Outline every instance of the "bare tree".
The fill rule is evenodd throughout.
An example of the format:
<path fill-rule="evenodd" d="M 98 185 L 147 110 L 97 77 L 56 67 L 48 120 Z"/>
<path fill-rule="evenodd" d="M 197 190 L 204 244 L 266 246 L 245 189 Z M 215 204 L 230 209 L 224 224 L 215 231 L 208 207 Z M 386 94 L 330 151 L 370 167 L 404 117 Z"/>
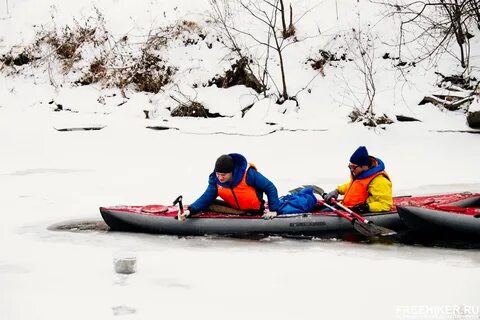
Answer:
<path fill-rule="evenodd" d="M 375 51 L 368 34 L 364 34 L 359 30 L 353 29 L 353 37 L 352 42 L 347 41 L 347 48 L 354 58 L 353 61 L 362 78 L 364 98 L 362 99 L 357 99 L 358 106 L 356 108 L 362 116 L 368 117 L 372 117 L 373 114 L 374 100 L 376 93 L 376 89 L 374 77 L 375 73 L 374 66 L 374 55 Z"/>
<path fill-rule="evenodd" d="M 359 59 L 354 60 L 356 65 L 361 73 L 363 77 L 364 90 L 366 95 L 365 110 L 364 114 L 368 116 L 372 116 L 373 114 L 374 99 L 376 94 L 376 87 L 374 77 L 375 73 L 374 68 L 374 63 L 375 53 L 373 45 L 367 48 L 368 44 L 363 41 L 361 37 L 362 36 L 360 32 L 357 32 L 354 37 L 356 47 Z"/>
<path fill-rule="evenodd" d="M 468 15 L 463 13 L 465 6 L 470 1 L 466 1 L 461 3 L 457 0 L 450 0 L 451 4 L 447 2 L 449 1 L 441 0 L 444 9 L 448 16 L 449 24 L 449 29 L 446 30 L 454 34 L 457 43 L 460 50 L 460 58 L 461 64 L 463 68 L 467 68 L 469 60 L 469 44 L 468 29 L 463 16 L 469 17 Z"/>
<path fill-rule="evenodd" d="M 232 19 L 234 9 L 231 8 L 228 1 L 222 1 L 210 0 L 210 4 L 212 9 L 210 17 L 212 18 L 214 23 L 220 27 L 219 31 L 227 40 L 229 44 L 225 44 L 231 52 L 232 51 L 237 57 L 237 60 L 242 62 L 242 64 L 248 71 L 252 75 L 257 78 L 261 85 L 264 95 L 268 84 L 267 74 L 268 66 L 268 59 L 265 59 L 264 66 L 258 69 L 262 70 L 260 74 L 257 75 L 252 68 L 253 61 L 248 53 L 238 42 L 234 25 Z"/>
<path fill-rule="evenodd" d="M 236 25 L 231 17 L 228 0 L 210 0 L 215 20 L 219 22 L 231 44 L 233 51 L 237 53 L 240 57 L 244 57 L 249 50 L 245 47 L 241 47 L 238 42 L 238 36 L 241 35 L 250 39 L 265 49 L 264 60 L 263 64 L 257 61 L 257 65 L 261 70 L 261 78 L 263 83 L 267 85 L 267 77 L 271 80 L 278 93 L 278 103 L 282 103 L 290 98 L 287 87 L 287 76 L 285 72 L 284 49 L 294 41 L 287 41 L 287 37 L 291 37 L 295 33 L 294 23 L 292 20 L 292 9 L 290 5 L 290 21 L 288 27 L 285 18 L 285 8 L 283 0 L 274 0 L 273 2 L 268 0 L 241 0 L 235 3 L 258 22 L 266 28 L 266 33 L 262 37 L 252 34 L 248 29 L 248 25 Z M 278 58 L 281 80 L 281 89 L 277 86 L 269 70 L 268 62 L 271 57 L 271 50 L 275 53 Z M 277 27 L 281 20 L 282 28 Z"/>
<path fill-rule="evenodd" d="M 288 38 L 294 35 L 295 33 L 295 28 L 292 22 L 293 16 L 293 10 L 291 4 L 289 6 L 290 10 L 289 23 L 288 27 L 287 27 L 285 15 L 285 9 L 284 2 L 283 0 L 279 0 L 280 7 L 280 11 L 282 22 L 282 35 L 284 38 Z"/>
<path fill-rule="evenodd" d="M 362 88 L 356 92 L 346 80 L 346 85 L 352 96 L 354 101 L 353 111 L 349 116 L 352 122 L 361 122 L 366 126 L 375 127 L 381 124 L 389 124 L 393 122 L 386 115 L 378 116 L 374 113 L 375 100 L 377 89 L 375 79 L 376 71 L 374 63 L 375 59 L 375 45 L 374 36 L 368 31 L 364 32 L 360 28 L 352 30 L 352 38 L 346 40 L 346 45 L 357 70 L 361 77 Z"/>
<path fill-rule="evenodd" d="M 470 56 L 470 39 L 472 35 L 469 31 L 475 20 L 480 29 L 479 19 L 480 19 L 478 0 L 404 0 L 396 0 L 398 1 L 381 2 L 371 1 L 376 3 L 380 3 L 390 8 L 390 15 L 400 17 L 400 36 L 398 42 L 400 65 L 405 65 L 403 52 L 409 44 L 417 44 L 421 45 L 423 50 L 418 56 L 413 58 L 413 62 L 418 62 L 426 59 L 437 58 L 443 54 L 447 53 L 457 58 L 464 69 L 468 72 Z M 458 53 L 451 52 L 451 47 L 453 42 L 455 42 L 459 51 Z"/>
<path fill-rule="evenodd" d="M 480 5 L 478 2 L 478 0 L 469 0 L 467 5 L 469 12 L 469 14 L 473 17 L 477 24 L 477 27 L 480 31 Z"/>

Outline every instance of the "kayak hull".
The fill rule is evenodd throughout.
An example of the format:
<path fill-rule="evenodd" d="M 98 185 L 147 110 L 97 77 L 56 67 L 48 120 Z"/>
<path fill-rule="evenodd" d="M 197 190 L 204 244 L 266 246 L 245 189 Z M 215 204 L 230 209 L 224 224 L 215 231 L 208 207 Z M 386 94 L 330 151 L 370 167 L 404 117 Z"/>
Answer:
<path fill-rule="evenodd" d="M 448 232 L 458 234 L 473 235 L 480 236 L 480 208 L 478 211 L 479 215 L 464 214 L 460 212 L 454 212 L 438 210 L 430 208 L 409 206 L 401 206 L 397 208 L 400 217 L 407 227 L 414 230 L 418 230 L 430 232 Z"/>
<path fill-rule="evenodd" d="M 323 213 L 289 216 L 282 216 L 269 220 L 265 220 L 260 217 L 236 218 L 227 217 L 197 218 L 190 218 L 185 221 L 181 221 L 170 215 L 161 215 L 141 214 L 137 212 L 111 208 L 99 208 L 103 218 L 111 230 L 159 234 L 182 235 L 205 235 L 209 234 L 228 235 L 250 235 L 254 234 L 273 235 L 306 235 L 317 236 L 342 234 L 356 232 L 352 224 L 345 219 L 331 213 Z M 404 225 L 396 212 L 366 215 L 367 219 L 383 227 L 397 229 L 404 227 Z"/>
<path fill-rule="evenodd" d="M 102 217 L 112 231 L 120 231 L 189 236 L 206 235 L 210 234 L 239 236 L 256 234 L 265 235 L 295 235 L 318 236 L 335 236 L 347 234 L 358 234 L 351 223 L 346 219 L 321 207 L 315 212 L 293 215 L 282 215 L 270 220 L 264 220 L 258 216 L 247 216 L 231 215 L 212 212 L 203 212 L 184 221 L 177 220 L 178 207 L 173 206 L 152 205 L 148 206 L 126 206 L 100 207 Z M 480 194 L 460 193 L 414 197 L 406 196 L 394 198 L 394 206 L 390 212 L 364 214 L 365 218 L 377 225 L 396 231 L 428 225 L 424 220 L 431 221 L 428 206 L 439 205 L 476 206 L 476 197 L 480 198 Z M 478 234 L 480 226 L 474 223 L 480 220 L 471 216 L 467 217 L 447 217 L 447 221 L 453 220 L 454 224 L 461 230 Z M 438 229 L 434 222 L 429 228 Z M 440 221 L 443 219 L 436 219 L 433 221 Z"/>

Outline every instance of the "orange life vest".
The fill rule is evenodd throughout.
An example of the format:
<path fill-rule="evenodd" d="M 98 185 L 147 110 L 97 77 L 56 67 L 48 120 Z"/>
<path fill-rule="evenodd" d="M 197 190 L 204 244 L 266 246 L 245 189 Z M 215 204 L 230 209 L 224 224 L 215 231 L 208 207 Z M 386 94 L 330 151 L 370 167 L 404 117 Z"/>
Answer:
<path fill-rule="evenodd" d="M 232 188 L 224 187 L 218 184 L 217 183 L 218 196 L 228 203 L 232 208 L 243 210 L 258 210 L 261 206 L 261 202 L 258 198 L 256 191 L 254 187 L 250 186 L 246 183 L 246 178 L 248 170 L 252 167 L 252 168 L 256 169 L 254 165 L 249 163 L 243 175 L 241 182 L 236 186 Z"/>
<path fill-rule="evenodd" d="M 390 180 L 389 177 L 385 171 L 382 171 L 362 179 L 356 179 L 352 181 L 349 187 L 345 193 L 342 202 L 346 207 L 352 207 L 358 204 L 365 203 L 369 196 L 368 187 L 372 180 L 376 177 L 380 175 L 384 176 Z"/>

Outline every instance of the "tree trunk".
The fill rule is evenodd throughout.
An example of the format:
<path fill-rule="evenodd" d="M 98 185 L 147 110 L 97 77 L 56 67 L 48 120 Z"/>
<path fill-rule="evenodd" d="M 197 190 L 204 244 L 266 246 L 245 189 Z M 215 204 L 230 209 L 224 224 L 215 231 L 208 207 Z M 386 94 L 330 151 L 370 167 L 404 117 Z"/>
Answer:
<path fill-rule="evenodd" d="M 282 103 L 288 99 L 288 94 L 287 89 L 285 72 L 283 58 L 282 49 L 278 41 L 278 39 L 274 34 L 274 38 L 277 52 L 279 57 L 281 74 L 282 82 L 282 86 L 281 101 Z M 273 25 L 272 27 L 271 25 L 272 29 L 274 29 Z"/>
<path fill-rule="evenodd" d="M 444 7 L 448 14 L 450 19 L 451 27 L 455 36 L 457 44 L 459 45 L 460 51 L 460 60 L 462 68 L 466 68 L 467 63 L 466 62 L 466 58 L 464 49 L 465 39 L 465 34 L 463 30 L 462 21 L 462 12 L 457 0 L 455 0 L 455 3 L 449 4 L 445 3 L 445 1 L 442 1 Z"/>
<path fill-rule="evenodd" d="M 293 28 L 293 11 L 291 3 L 289 6 L 290 8 L 290 13 L 289 26 L 289 30 L 292 26 Z"/>
<path fill-rule="evenodd" d="M 288 98 L 287 88 L 286 81 L 284 66 L 283 60 L 283 56 L 281 50 L 278 51 L 280 62 L 281 73 L 282 81 L 282 85 L 283 91 L 282 93 L 283 101 L 286 101 Z"/>
<path fill-rule="evenodd" d="M 285 10 L 283 0 L 279 0 L 280 6 L 281 18 L 282 22 L 282 26 L 283 30 L 282 29 L 282 34 L 285 38 L 287 35 L 287 29 L 285 17 Z"/>

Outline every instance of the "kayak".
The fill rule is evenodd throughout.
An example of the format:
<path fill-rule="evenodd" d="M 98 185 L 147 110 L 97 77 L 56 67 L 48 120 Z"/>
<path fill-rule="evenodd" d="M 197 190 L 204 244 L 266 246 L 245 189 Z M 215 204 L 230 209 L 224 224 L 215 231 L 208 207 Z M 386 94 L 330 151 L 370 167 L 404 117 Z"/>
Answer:
<path fill-rule="evenodd" d="M 399 216 L 408 228 L 415 230 L 431 232 L 435 232 L 452 233 L 460 235 L 471 235 L 480 236 L 480 194 L 468 194 L 468 197 L 454 201 L 445 203 L 439 203 L 432 201 L 421 206 L 409 205 L 405 205 L 397 206 Z"/>
<path fill-rule="evenodd" d="M 118 206 L 108 208 L 102 207 L 100 210 L 103 218 L 111 230 L 160 234 L 181 235 L 205 235 L 210 234 L 240 236 L 257 234 L 272 235 L 334 235 L 354 231 L 352 224 L 347 220 L 330 211 L 322 212 L 318 211 L 301 214 L 280 215 L 270 220 L 265 220 L 260 216 L 250 216 L 228 215 L 220 213 L 208 212 L 189 218 L 184 222 L 177 219 L 178 208 L 170 206 L 157 206 L 163 210 L 159 212 L 152 212 L 149 205 L 147 210 L 141 206 Z M 389 228 L 399 227 L 401 221 L 396 213 L 387 212 L 376 214 L 369 214 L 364 216 L 374 223 Z"/>
<path fill-rule="evenodd" d="M 214 234 L 235 236 L 259 234 L 264 235 L 294 235 L 317 236 L 331 236 L 347 234 L 356 232 L 351 222 L 320 205 L 312 212 L 287 215 L 280 215 L 270 220 L 265 220 L 260 216 L 235 215 L 213 212 L 203 212 L 189 218 L 185 221 L 178 221 L 177 216 L 179 210 L 178 206 L 149 205 L 145 206 L 124 206 L 100 207 L 101 216 L 112 231 L 120 231 L 189 236 Z M 394 197 L 394 205 L 391 211 L 378 213 L 369 213 L 362 215 L 376 225 L 397 231 L 407 228 L 397 212 L 397 206 L 407 207 L 412 205 L 419 206 L 433 201 L 438 204 L 464 200 L 472 194 L 460 193 L 455 194 L 414 197 L 410 196 Z"/>

